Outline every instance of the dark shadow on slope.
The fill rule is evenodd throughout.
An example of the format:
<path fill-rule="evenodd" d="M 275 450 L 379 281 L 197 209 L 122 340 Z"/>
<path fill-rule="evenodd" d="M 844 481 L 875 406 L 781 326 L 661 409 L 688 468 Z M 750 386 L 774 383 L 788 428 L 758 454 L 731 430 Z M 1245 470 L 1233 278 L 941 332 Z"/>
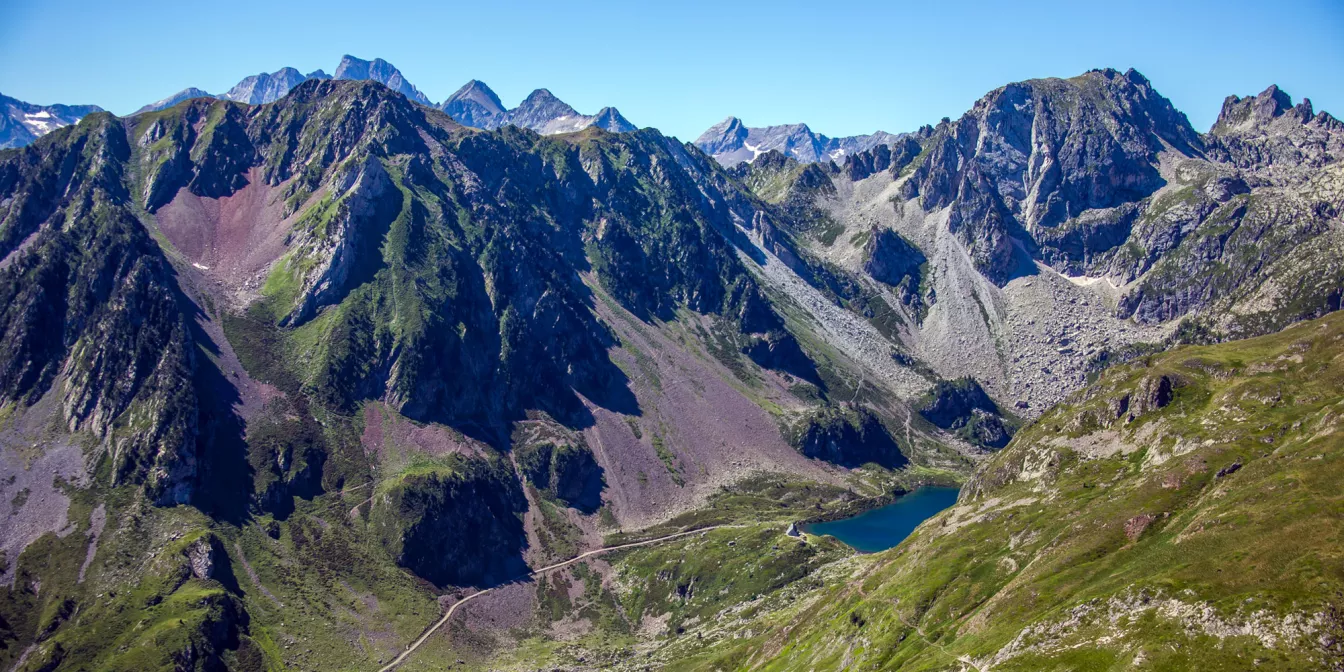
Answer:
<path fill-rule="evenodd" d="M 890 469 L 900 468 L 910 462 L 877 415 L 865 407 L 851 404 L 837 404 L 816 408 L 789 429 L 790 443 L 804 456 L 851 468 L 871 463 Z"/>
<path fill-rule="evenodd" d="M 180 278 L 171 265 L 165 264 L 171 277 L 177 303 L 182 312 L 194 344 L 209 356 L 196 353 L 193 375 L 198 401 L 198 425 L 197 446 L 198 464 L 197 487 L 192 503 L 213 518 L 240 526 L 247 521 L 252 479 L 251 469 L 247 464 L 243 422 L 234 409 L 242 402 L 237 388 L 216 365 L 222 350 L 202 327 L 202 322 L 211 319 L 181 288 Z"/>

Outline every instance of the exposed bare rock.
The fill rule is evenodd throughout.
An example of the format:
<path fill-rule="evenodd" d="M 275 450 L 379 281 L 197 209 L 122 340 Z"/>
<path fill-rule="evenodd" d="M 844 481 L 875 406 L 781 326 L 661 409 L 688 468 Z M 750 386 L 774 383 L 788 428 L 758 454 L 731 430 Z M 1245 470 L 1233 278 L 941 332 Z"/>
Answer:
<path fill-rule="evenodd" d="M 189 544 L 185 552 L 189 563 L 192 575 L 197 579 L 206 580 L 214 578 L 216 562 L 217 541 L 212 535 L 202 535 L 202 536 Z"/>

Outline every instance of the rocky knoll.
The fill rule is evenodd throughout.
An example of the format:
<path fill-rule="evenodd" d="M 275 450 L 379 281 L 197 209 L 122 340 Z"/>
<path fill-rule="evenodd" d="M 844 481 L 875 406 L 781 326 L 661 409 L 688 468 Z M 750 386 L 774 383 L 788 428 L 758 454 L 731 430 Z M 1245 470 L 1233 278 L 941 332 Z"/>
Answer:
<path fill-rule="evenodd" d="M 500 465 L 473 459 L 461 461 L 457 468 L 413 472 L 402 475 L 375 496 L 370 518 L 378 528 L 382 544 L 398 563 L 437 585 L 492 584 L 512 578 L 523 569 L 521 552 L 525 544 L 521 515 L 526 508 L 526 502 L 512 472 Z"/>
<path fill-rule="evenodd" d="M 938 427 L 956 432 L 971 443 L 995 449 L 1004 447 L 1018 427 L 1019 421 L 1005 414 L 974 379 L 964 378 L 951 381 L 940 381 L 916 405 L 921 416 Z"/>
<path fill-rule="evenodd" d="M 515 458 L 521 473 L 534 487 L 573 507 L 589 512 L 598 508 L 603 482 L 602 470 L 596 461 L 590 448 L 584 445 L 574 445 L 568 442 L 541 442 L 520 446 L 515 449 Z"/>
<path fill-rule="evenodd" d="M 907 461 L 893 438 L 877 416 L 864 407 L 849 405 L 834 405 L 820 408 L 797 420 L 790 430 L 791 443 L 805 456 L 847 466 L 857 466 L 867 463 L 873 463 L 892 468 L 900 466 Z"/>
<path fill-rule="evenodd" d="M 863 268 L 871 277 L 894 288 L 902 303 L 919 309 L 926 300 L 932 301 L 921 294 L 925 278 L 927 259 L 920 249 L 892 230 L 874 228 L 864 249 L 865 260 Z"/>

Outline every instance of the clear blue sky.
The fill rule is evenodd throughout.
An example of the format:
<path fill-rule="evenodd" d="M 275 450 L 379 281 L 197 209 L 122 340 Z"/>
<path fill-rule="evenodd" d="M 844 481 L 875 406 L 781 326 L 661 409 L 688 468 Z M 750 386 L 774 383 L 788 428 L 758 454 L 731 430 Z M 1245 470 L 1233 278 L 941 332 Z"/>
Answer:
<path fill-rule="evenodd" d="M 945 116 L 957 117 L 985 92 L 1011 81 L 1044 76 L 1071 76 L 1094 67 L 1138 68 L 1202 130 L 1208 130 L 1226 94 L 1255 94 L 1272 83 L 1344 118 L 1344 0 L 1182 2 L 1178 0 L 1091 2 L 906 2 L 875 0 L 856 2 L 579 2 L 368 2 L 322 1 L 142 2 L 0 0 L 0 93 L 36 103 L 95 103 L 121 115 L 190 85 L 221 93 L 246 75 L 288 67 L 333 71 L 343 53 L 387 59 L 430 98 L 439 102 L 471 77 L 484 80 L 512 107 L 534 88 L 545 87 L 586 114 L 613 104 L 635 123 L 689 139 L 731 113 L 753 126 L 802 121 L 828 135 L 910 130 Z"/>

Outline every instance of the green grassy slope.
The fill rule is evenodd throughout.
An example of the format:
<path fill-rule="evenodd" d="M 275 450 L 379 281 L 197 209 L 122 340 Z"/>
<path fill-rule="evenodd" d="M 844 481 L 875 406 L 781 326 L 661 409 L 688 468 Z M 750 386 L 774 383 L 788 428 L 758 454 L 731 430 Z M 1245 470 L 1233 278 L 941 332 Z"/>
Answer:
<path fill-rule="evenodd" d="M 1033 670 L 1178 669 L 1341 669 L 1344 563 L 1344 314 L 1336 313 L 1274 335 L 1213 346 L 1181 348 L 1109 371 L 1098 382 L 1023 430 L 1009 447 L 982 466 L 956 506 L 926 522 L 909 540 L 891 551 L 848 561 L 850 572 L 785 609 L 763 616 L 733 638 L 695 653 L 696 667 L 726 669 L 956 669 Z"/>

